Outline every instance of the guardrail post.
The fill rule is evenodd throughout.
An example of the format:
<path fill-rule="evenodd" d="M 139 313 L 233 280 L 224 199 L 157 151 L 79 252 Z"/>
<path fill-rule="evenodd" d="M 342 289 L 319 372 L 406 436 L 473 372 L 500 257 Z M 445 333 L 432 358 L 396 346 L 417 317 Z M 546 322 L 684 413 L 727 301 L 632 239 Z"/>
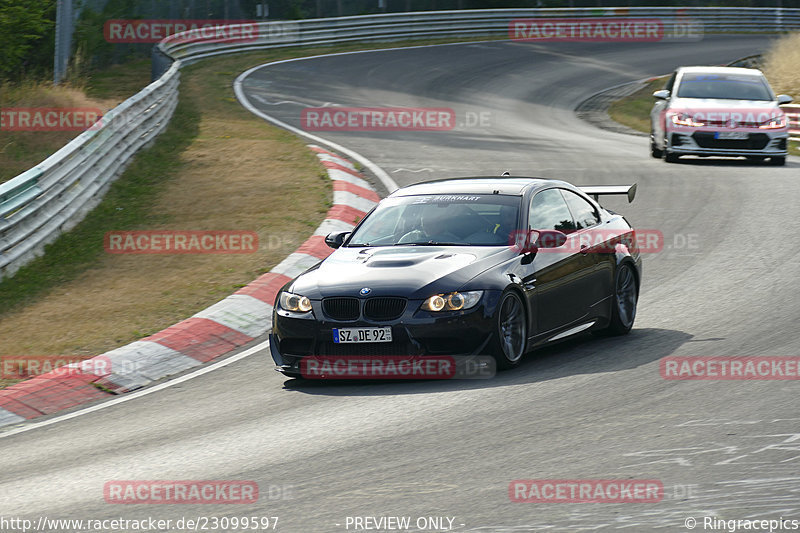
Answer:
<path fill-rule="evenodd" d="M 72 0 L 57 0 L 55 41 L 54 64 L 54 84 L 59 84 L 66 74 L 71 52 L 71 43 L 74 23 L 73 14 L 73 7 Z"/>

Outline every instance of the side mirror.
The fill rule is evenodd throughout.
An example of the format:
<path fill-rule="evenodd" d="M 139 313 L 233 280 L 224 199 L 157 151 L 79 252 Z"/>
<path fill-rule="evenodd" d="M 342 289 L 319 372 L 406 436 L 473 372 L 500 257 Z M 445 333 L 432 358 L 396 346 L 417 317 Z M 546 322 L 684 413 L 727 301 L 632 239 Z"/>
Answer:
<path fill-rule="evenodd" d="M 341 247 L 346 238 L 350 235 L 351 232 L 339 232 L 328 234 L 325 238 L 325 243 L 331 248 L 336 249 Z"/>
<path fill-rule="evenodd" d="M 670 96 L 670 91 L 668 90 L 661 90 L 653 92 L 653 97 L 657 99 L 664 100 L 668 99 Z"/>
<path fill-rule="evenodd" d="M 566 243 L 567 237 L 563 232 L 556 230 L 538 230 L 538 238 L 535 243 L 535 246 L 542 248 L 557 248 L 562 246 Z"/>
<path fill-rule="evenodd" d="M 538 250 L 536 243 L 539 237 L 539 232 L 535 230 L 529 230 L 527 231 L 519 229 L 511 232 L 509 239 L 509 243 L 510 248 L 522 255 L 534 253 Z"/>
<path fill-rule="evenodd" d="M 777 95 L 777 101 L 779 105 L 788 104 L 790 103 L 794 100 L 791 96 L 783 94 L 779 94 L 781 95 Z"/>
<path fill-rule="evenodd" d="M 537 230 L 531 230 L 524 233 L 524 236 L 522 246 L 522 252 L 527 254 L 534 253 L 538 252 L 538 242 L 540 234 Z"/>
<path fill-rule="evenodd" d="M 555 230 L 516 230 L 512 235 L 509 244 L 521 254 L 534 254 L 540 249 L 544 249 L 557 248 L 562 246 L 566 243 L 567 235 L 561 231 Z"/>

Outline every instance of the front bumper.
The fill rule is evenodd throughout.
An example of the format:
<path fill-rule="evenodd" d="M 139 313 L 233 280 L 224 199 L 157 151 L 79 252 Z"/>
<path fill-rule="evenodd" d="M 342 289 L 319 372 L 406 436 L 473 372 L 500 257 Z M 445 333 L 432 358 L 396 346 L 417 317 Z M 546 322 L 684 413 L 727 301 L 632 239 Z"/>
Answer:
<path fill-rule="evenodd" d="M 767 130 L 749 131 L 747 139 L 718 139 L 716 134 L 722 130 L 710 130 L 702 129 L 694 131 L 680 130 L 669 130 L 667 136 L 667 144 L 666 149 L 668 153 L 679 155 L 734 156 L 787 157 L 787 151 L 788 131 L 784 130 L 771 131 Z"/>
<path fill-rule="evenodd" d="M 419 310 L 422 300 L 409 300 L 403 314 L 397 319 L 389 321 L 374 321 L 361 318 L 351 321 L 337 321 L 329 319 L 323 312 L 321 301 L 312 301 L 312 311 L 304 314 L 292 313 L 276 307 L 273 313 L 273 330 L 269 337 L 271 354 L 278 370 L 288 375 L 301 375 L 300 362 L 304 357 L 331 356 L 413 356 L 440 355 L 453 356 L 486 354 L 488 345 L 495 333 L 494 318 L 501 291 L 485 291 L 477 306 L 467 310 L 437 313 Z M 382 327 L 391 326 L 393 342 L 342 344 L 333 342 L 333 328 Z"/>

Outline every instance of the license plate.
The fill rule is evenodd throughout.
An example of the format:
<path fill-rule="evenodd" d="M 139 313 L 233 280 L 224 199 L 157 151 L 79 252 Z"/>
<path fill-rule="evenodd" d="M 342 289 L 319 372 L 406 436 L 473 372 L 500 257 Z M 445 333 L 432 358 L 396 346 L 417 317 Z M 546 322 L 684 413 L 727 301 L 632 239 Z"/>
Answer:
<path fill-rule="evenodd" d="M 720 132 L 715 132 L 715 138 L 724 140 L 725 139 L 733 139 L 742 140 L 748 138 L 748 133 L 739 131 L 724 131 Z"/>
<path fill-rule="evenodd" d="M 345 343 L 392 342 L 392 336 L 391 327 L 380 327 L 376 328 L 333 328 L 333 339 L 334 343 Z"/>

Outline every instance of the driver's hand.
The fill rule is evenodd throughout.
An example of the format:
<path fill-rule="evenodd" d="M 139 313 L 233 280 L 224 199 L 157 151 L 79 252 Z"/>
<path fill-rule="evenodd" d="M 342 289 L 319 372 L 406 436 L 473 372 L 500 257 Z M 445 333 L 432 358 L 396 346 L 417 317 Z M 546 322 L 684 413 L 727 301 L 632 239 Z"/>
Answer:
<path fill-rule="evenodd" d="M 427 239 L 427 235 L 421 230 L 417 229 L 409 232 L 405 234 L 398 240 L 398 244 L 423 241 Z"/>

